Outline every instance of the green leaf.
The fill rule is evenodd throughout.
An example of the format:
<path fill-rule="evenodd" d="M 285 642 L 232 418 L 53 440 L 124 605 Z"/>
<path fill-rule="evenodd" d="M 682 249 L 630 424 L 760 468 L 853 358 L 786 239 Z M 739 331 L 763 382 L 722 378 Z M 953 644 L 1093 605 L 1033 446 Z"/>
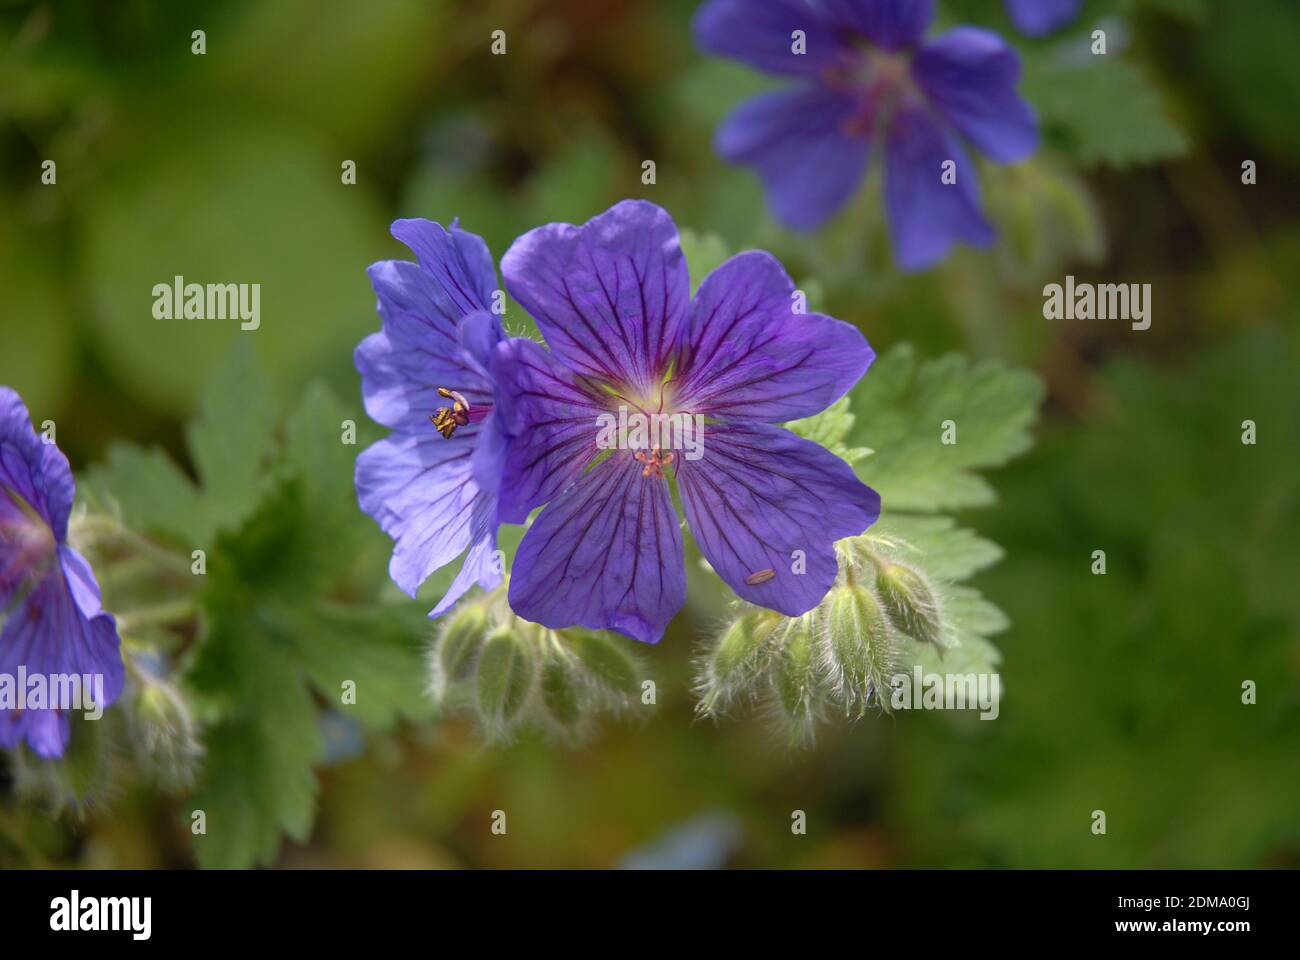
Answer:
<path fill-rule="evenodd" d="M 300 479 L 313 508 L 331 511 L 330 519 L 339 512 L 340 501 L 349 507 L 349 514 L 356 514 L 353 481 L 353 466 L 360 442 L 344 443 L 345 421 L 355 428 L 360 416 L 359 411 L 343 405 L 326 385 L 315 381 L 308 386 L 301 401 L 286 423 L 282 460 L 283 471 Z"/>
<path fill-rule="evenodd" d="M 384 584 L 392 542 L 374 521 L 358 509 L 353 478 L 356 458 L 374 431 L 360 409 L 346 406 L 322 383 L 310 385 L 285 425 L 283 452 L 275 464 L 274 473 L 280 481 L 296 483 L 301 489 L 303 509 L 309 521 L 303 526 L 302 565 L 310 567 L 321 592 L 349 586 L 354 594 L 358 585 L 373 589 Z M 345 443 L 345 428 L 349 439 L 355 433 L 355 443 Z"/>
<path fill-rule="evenodd" d="M 204 492 L 203 511 L 207 526 L 213 532 L 235 528 L 252 513 L 260 500 L 261 471 L 269 451 L 274 421 L 269 387 L 256 369 L 248 340 L 239 340 L 218 368 L 202 395 L 200 416 L 186 434 Z"/>
<path fill-rule="evenodd" d="M 891 547 L 907 544 L 895 554 L 900 561 L 914 565 L 936 581 L 946 638 L 953 647 L 941 659 L 948 671 L 954 663 L 993 668 L 999 653 L 986 638 L 1006 628 L 1006 617 L 975 590 L 953 585 L 994 564 L 1004 555 L 999 547 L 937 512 L 990 504 L 995 497 L 991 486 L 976 470 L 1002 465 L 1029 448 L 1043 388 L 1037 376 L 990 363 L 974 364 L 957 354 L 920 362 L 911 347 L 903 344 L 882 356 L 852 395 L 858 419 L 852 434 L 855 441 L 869 443 L 877 452 L 858 466 L 859 476 L 881 494 L 883 514 L 868 536 Z M 904 654 L 930 668 L 941 660 L 936 645 L 905 643 Z M 946 420 L 954 426 L 956 443 L 943 444 Z"/>
<path fill-rule="evenodd" d="M 880 493 L 886 511 L 933 512 L 986 505 L 994 501 L 993 489 L 975 470 L 1001 465 L 1028 449 L 1043 389 L 1037 376 L 991 363 L 974 364 L 957 354 L 919 363 L 911 346 L 902 345 L 883 355 L 851 395 L 857 419 L 851 439 L 876 451 L 858 466 L 859 476 Z M 956 443 L 944 444 L 941 440 L 946 420 L 956 424 Z"/>
<path fill-rule="evenodd" d="M 423 608 L 411 604 L 375 605 L 376 591 L 364 589 L 365 580 L 345 575 L 370 544 L 392 547 L 356 507 L 351 475 L 356 446 L 343 442 L 343 423 L 349 412 L 322 386 L 311 387 L 287 423 L 278 456 L 273 455 L 270 404 L 245 352 L 236 352 L 204 395 L 204 419 L 189 432 L 204 482 L 201 513 L 216 531 L 200 602 L 209 628 L 183 677 L 209 716 L 208 753 L 195 806 L 207 812 L 208 835 L 195 838 L 196 852 L 202 865 L 241 867 L 274 861 L 283 835 L 303 841 L 313 823 L 316 786 L 314 766 L 322 757 L 317 698 L 375 728 L 386 729 L 402 717 L 428 717 L 433 708 L 425 693 L 424 643 L 430 629 Z M 160 477 L 167 476 L 164 460 L 127 453 L 116 475 L 122 481 L 144 464 Z M 343 702 L 344 684 L 355 690 L 355 702 Z M 131 512 L 148 508 L 132 501 Z"/>
<path fill-rule="evenodd" d="M 229 351 L 201 396 L 201 415 L 187 430 L 188 445 L 200 480 L 197 487 L 163 451 L 116 444 L 110 448 L 107 464 L 92 468 L 87 475 L 88 493 L 99 501 L 116 506 L 128 526 L 140 533 L 160 533 L 188 547 L 207 547 L 219 532 L 235 530 L 255 511 L 266 493 L 264 469 L 272 447 L 274 419 L 267 383 L 254 366 L 251 347 L 241 340 Z"/>
<path fill-rule="evenodd" d="M 1086 67 L 1040 57 L 1027 60 L 1025 92 L 1038 111 L 1046 135 L 1084 166 L 1107 165 L 1120 168 L 1175 158 L 1187 152 L 1187 139 L 1170 119 L 1159 93 L 1136 65 L 1107 55 L 1091 57 Z"/>
<path fill-rule="evenodd" d="M 201 866 L 212 868 L 240 868 L 273 862 L 278 853 L 283 833 L 300 842 L 306 841 L 313 823 L 317 783 L 312 767 L 320 759 L 322 746 L 317 727 L 315 707 L 299 673 L 282 651 L 258 641 L 269 639 L 265 634 L 235 620 L 223 620 L 218 627 L 222 635 L 213 640 L 220 653 L 212 657 L 213 670 L 218 662 L 239 680 L 238 696 L 226 700 L 223 719 L 206 731 L 203 785 L 187 806 L 187 813 L 202 809 L 206 819 L 206 834 L 194 836 L 194 848 Z M 211 692 L 228 691 L 229 684 L 211 675 L 202 686 Z"/>
<path fill-rule="evenodd" d="M 902 557 L 914 561 L 933 577 L 945 581 L 961 581 L 1001 560 L 1005 553 L 997 544 L 981 537 L 972 530 L 959 527 L 952 517 L 886 512 L 869 531 L 870 537 L 904 542 L 913 549 L 915 555 Z"/>
<path fill-rule="evenodd" d="M 919 664 L 925 673 L 952 674 L 989 674 L 998 672 L 1002 657 L 996 646 L 983 637 L 976 634 L 970 634 L 958 645 L 952 648 L 940 648 L 932 644 L 922 643 L 909 639 L 903 640 L 903 656 L 907 664 L 906 673 Z"/>
<path fill-rule="evenodd" d="M 822 412 L 812 417 L 786 423 L 785 427 L 800 436 L 819 444 L 852 465 L 865 458 L 873 452 L 866 448 L 850 448 L 846 442 L 853 429 L 855 418 L 851 410 L 850 398 L 846 395 Z"/>
<path fill-rule="evenodd" d="M 355 716 L 374 729 L 390 729 L 401 716 L 410 719 L 431 717 L 434 705 L 426 695 L 426 675 L 422 634 L 429 630 L 423 609 L 408 605 L 356 609 L 318 604 L 300 622 L 295 638 L 296 651 L 307 675 L 321 695 L 343 713 Z M 355 684 L 356 703 L 342 703 L 343 684 L 349 681 Z"/>
<path fill-rule="evenodd" d="M 312 768 L 322 754 L 314 704 L 304 671 L 297 622 L 279 612 L 284 597 L 310 596 L 310 582 L 302 580 L 295 570 L 293 546 L 303 518 L 298 487 L 281 487 L 239 531 L 219 537 L 211 552 L 202 603 L 209 628 L 184 678 L 214 720 L 204 739 L 207 755 L 193 808 L 206 811 L 207 835 L 195 837 L 195 851 L 203 866 L 238 867 L 269 863 L 276 857 L 282 833 L 300 841 L 306 838 L 314 816 L 315 776 Z"/>
<path fill-rule="evenodd" d="M 945 614 L 952 622 L 956 629 L 956 638 L 959 644 L 967 644 L 978 638 L 985 638 L 1005 631 L 1010 624 L 1005 613 L 995 605 L 983 598 L 979 591 L 965 586 L 950 586 L 945 591 L 942 602 Z"/>
<path fill-rule="evenodd" d="M 127 526 L 139 532 L 162 533 L 184 545 L 207 546 L 210 532 L 203 513 L 204 505 L 193 483 L 164 451 L 156 448 L 147 450 L 126 444 L 117 443 L 110 447 L 106 463 L 91 468 L 85 479 L 85 492 L 96 500 L 114 505 Z"/>

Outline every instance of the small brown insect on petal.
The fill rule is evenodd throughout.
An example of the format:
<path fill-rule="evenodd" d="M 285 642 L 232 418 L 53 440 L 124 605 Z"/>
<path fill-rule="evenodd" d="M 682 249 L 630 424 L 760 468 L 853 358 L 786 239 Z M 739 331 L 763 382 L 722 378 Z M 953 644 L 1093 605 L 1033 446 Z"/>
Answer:
<path fill-rule="evenodd" d="M 755 572 L 746 577 L 745 582 L 748 585 L 758 585 L 769 581 L 775 578 L 776 574 L 774 569 L 770 568 L 766 568 Z"/>

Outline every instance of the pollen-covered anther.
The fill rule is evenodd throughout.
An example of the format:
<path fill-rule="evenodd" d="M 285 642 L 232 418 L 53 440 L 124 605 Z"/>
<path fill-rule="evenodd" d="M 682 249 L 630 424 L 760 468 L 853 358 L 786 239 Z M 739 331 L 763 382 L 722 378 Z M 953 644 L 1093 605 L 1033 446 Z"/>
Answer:
<path fill-rule="evenodd" d="M 671 451 L 666 454 L 661 454 L 661 447 L 656 445 L 648 456 L 645 452 L 638 452 L 634 455 L 636 460 L 644 465 L 642 477 L 663 477 L 663 467 L 673 462 L 675 454 Z"/>
<path fill-rule="evenodd" d="M 470 421 L 470 405 L 467 399 L 459 392 L 442 387 L 438 387 L 437 391 L 440 396 L 453 400 L 452 408 L 441 407 L 429 418 L 444 438 L 449 439 L 453 436 L 457 427 L 467 425 Z"/>

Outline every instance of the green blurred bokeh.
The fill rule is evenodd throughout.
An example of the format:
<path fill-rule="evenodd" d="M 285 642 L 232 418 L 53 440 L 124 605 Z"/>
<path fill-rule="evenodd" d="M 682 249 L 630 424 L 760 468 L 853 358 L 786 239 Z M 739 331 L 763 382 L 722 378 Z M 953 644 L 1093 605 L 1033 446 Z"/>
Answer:
<path fill-rule="evenodd" d="M 994 252 L 965 252 L 919 278 L 891 270 L 874 184 L 818 237 L 792 235 L 769 221 L 754 176 L 722 165 L 708 144 L 728 109 L 769 81 L 693 50 L 689 0 L 121 2 L 0 2 L 0 380 L 23 393 L 36 420 L 56 419 L 61 446 L 80 470 L 120 437 L 163 446 L 183 461 L 182 427 L 206 378 L 238 332 L 234 324 L 154 320 L 151 287 L 174 277 L 262 284 L 262 327 L 251 339 L 283 412 L 310 379 L 324 379 L 362 417 L 350 351 L 378 322 L 364 266 L 407 253 L 386 232 L 393 217 L 459 218 L 501 254 L 516 235 L 547 220 L 582 221 L 627 195 L 662 203 L 683 227 L 778 253 L 796 278 L 814 278 L 828 312 L 859 324 L 879 350 L 909 340 L 929 355 L 951 349 L 1037 369 L 1049 387 L 1039 447 L 993 479 L 1002 502 L 964 519 L 1007 551 L 976 584 L 1011 616 L 1000 641 L 1006 697 L 997 723 L 921 713 L 827 728 L 814 752 L 786 752 L 752 716 L 717 725 L 693 721 L 689 663 L 709 615 L 687 611 L 651 655 L 661 706 L 652 722 L 610 726 L 582 750 L 531 741 L 489 750 L 464 723 L 409 728 L 325 769 L 318 826 L 308 845 L 285 844 L 283 866 L 611 866 L 693 821 L 718 861 L 743 866 L 1300 866 L 1300 479 L 1294 454 L 1300 434 L 1300 142 L 1292 119 L 1300 93 L 1300 11 L 1290 0 L 1089 0 L 1083 20 L 1062 37 L 1026 42 L 1026 92 L 1045 118 L 1046 147 L 1022 168 L 985 171 L 985 194 L 1004 236 Z M 171 867 L 191 862 L 169 800 L 132 788 L 106 808 L 53 820 L 1 801 L 0 862 Z M 1144 333 L 1120 323 L 1044 321 L 1041 287 L 1064 277 L 1153 284 L 1154 324 Z M 1060 65 L 1087 54 L 1087 33 L 1100 22 L 1111 32 L 1113 65 L 1076 77 Z M 1008 30 L 999 2 L 939 2 L 944 14 Z M 507 838 L 486 829 L 494 809 L 512 812 Z M 791 811 L 807 811 L 808 836 L 791 835 Z M 1089 574 L 1094 549 L 1108 552 L 1107 576 Z M 1090 833 L 1094 809 L 1107 811 L 1108 835 Z M 1242 681 L 1257 682 L 1258 705 L 1241 704 Z M 491 55 L 492 31 L 506 31 L 508 54 Z M 1245 419 L 1258 423 L 1257 445 L 1239 442 Z M 57 161 L 57 184 L 40 183 L 44 160 Z M 1245 160 L 1258 164 L 1258 184 L 1241 184 Z M 206 31 L 207 54 L 190 53 L 195 29 Z M 356 162 L 356 184 L 342 183 L 343 162 Z M 642 183 L 643 161 L 655 161 L 656 183 Z"/>

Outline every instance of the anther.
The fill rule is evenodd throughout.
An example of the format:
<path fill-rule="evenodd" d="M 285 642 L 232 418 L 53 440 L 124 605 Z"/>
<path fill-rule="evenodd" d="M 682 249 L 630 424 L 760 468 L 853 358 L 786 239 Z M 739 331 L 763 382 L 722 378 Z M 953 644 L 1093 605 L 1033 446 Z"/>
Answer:
<path fill-rule="evenodd" d="M 642 477 L 663 477 L 663 467 L 673 462 L 675 455 L 672 451 L 665 455 L 661 454 L 661 447 L 656 445 L 649 456 L 643 452 L 638 452 L 634 455 L 636 460 L 644 465 Z"/>
<path fill-rule="evenodd" d="M 454 435 L 456 429 L 469 423 L 470 404 L 468 400 L 459 392 L 443 387 L 437 387 L 437 393 L 441 396 L 454 402 L 451 408 L 441 407 L 429 418 L 444 438 L 449 439 Z"/>

